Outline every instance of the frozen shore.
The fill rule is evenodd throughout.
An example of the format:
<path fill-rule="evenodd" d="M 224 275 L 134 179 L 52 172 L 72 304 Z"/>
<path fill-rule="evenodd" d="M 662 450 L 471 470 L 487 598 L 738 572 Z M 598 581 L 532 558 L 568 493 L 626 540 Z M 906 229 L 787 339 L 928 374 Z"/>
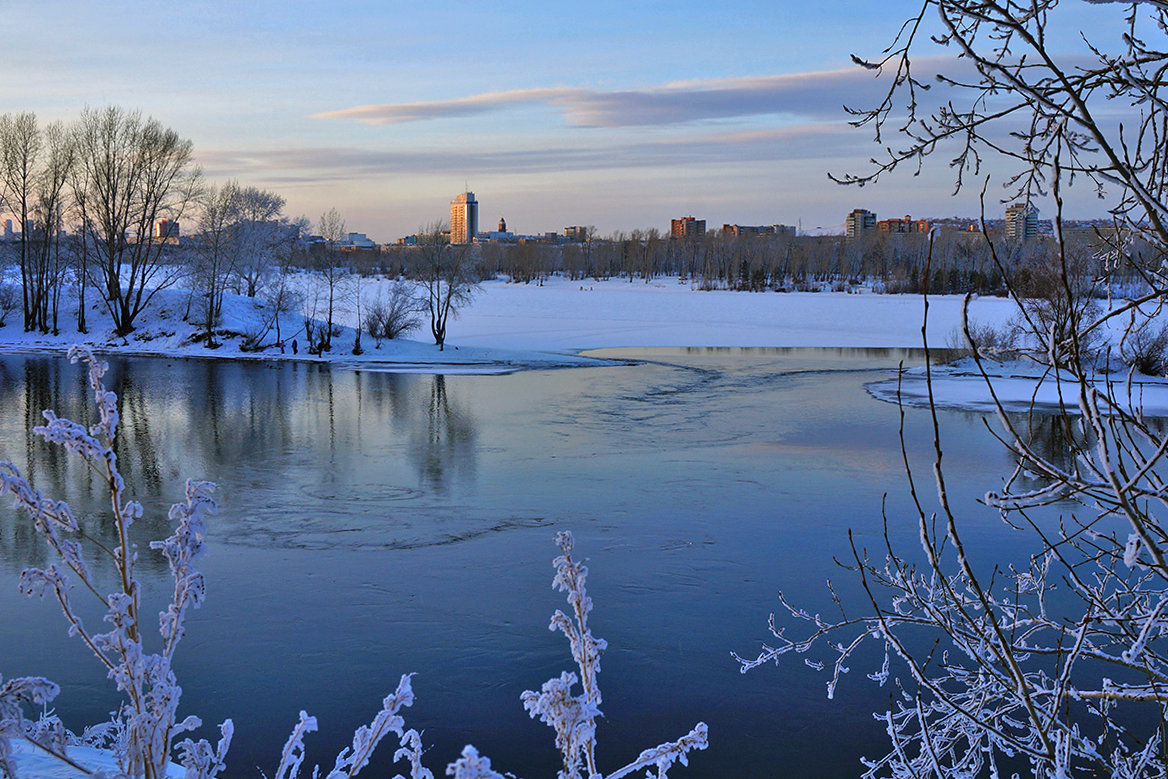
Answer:
<path fill-rule="evenodd" d="M 570 367 L 602 364 L 578 353 L 589 349 L 623 347 L 737 346 L 742 347 L 920 347 L 923 304 L 920 296 L 830 293 L 757 293 L 697 290 L 673 277 L 646 282 L 613 279 L 605 281 L 554 278 L 541 285 L 486 281 L 471 304 L 450 322 L 444 351 L 427 341 L 427 324 L 406 338 L 382 342 L 380 349 L 366 333 L 362 337 L 363 354 L 353 355 L 356 317 L 351 311 L 336 316 L 344 328 L 329 353 L 316 357 L 305 354 L 301 315 L 295 311 L 281 316 L 283 352 L 276 345 L 274 332 L 263 340 L 271 345 L 261 351 L 242 351 L 243 334 L 255 331 L 268 313 L 252 299 L 227 295 L 219 331 L 220 348 L 209 349 L 196 339 L 199 326 L 184 320 L 190 294 L 181 290 L 162 290 L 132 333 L 124 338 L 113 336 L 109 318 L 99 306 L 89 305 L 89 334 L 76 333 L 73 305 L 62 304 L 61 334 L 54 336 L 22 332 L 18 310 L 0 330 L 0 353 L 62 353 L 73 343 L 83 343 L 101 353 L 171 357 L 252 360 L 295 360 L 333 364 L 346 368 L 400 372 L 504 372 L 532 368 Z M 929 335 L 932 346 L 944 346 L 960 322 L 961 296 L 931 297 Z M 1011 301 L 988 297 L 973 301 L 970 315 L 982 322 L 1002 324 L 1012 312 Z M 362 300 L 371 301 L 391 282 L 369 279 L 362 283 Z"/>

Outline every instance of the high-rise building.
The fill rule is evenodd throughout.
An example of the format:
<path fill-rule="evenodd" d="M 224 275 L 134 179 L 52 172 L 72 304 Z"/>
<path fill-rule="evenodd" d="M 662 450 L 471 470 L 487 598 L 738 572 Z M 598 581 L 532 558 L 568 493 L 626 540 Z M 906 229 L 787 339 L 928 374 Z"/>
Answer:
<path fill-rule="evenodd" d="M 1028 240 L 1038 235 L 1038 210 L 1028 203 L 1014 203 L 1006 208 L 1004 232 L 1006 240 L 1023 241 Z"/>
<path fill-rule="evenodd" d="M 586 242 L 589 238 L 589 229 L 585 226 L 568 226 L 563 229 L 563 235 L 569 242 Z"/>
<path fill-rule="evenodd" d="M 705 220 L 698 220 L 692 216 L 688 216 L 681 219 L 675 219 L 671 220 L 670 236 L 673 238 L 695 238 L 704 235 L 706 228 L 706 224 Z"/>
<path fill-rule="evenodd" d="M 450 242 L 456 244 L 473 243 L 478 233 L 478 205 L 473 192 L 466 192 L 457 196 L 450 204 L 450 221 L 451 233 Z"/>
<path fill-rule="evenodd" d="M 859 237 L 865 233 L 876 228 L 876 214 L 865 209 L 855 209 L 846 217 L 845 224 L 845 230 L 847 238 L 855 238 Z"/>

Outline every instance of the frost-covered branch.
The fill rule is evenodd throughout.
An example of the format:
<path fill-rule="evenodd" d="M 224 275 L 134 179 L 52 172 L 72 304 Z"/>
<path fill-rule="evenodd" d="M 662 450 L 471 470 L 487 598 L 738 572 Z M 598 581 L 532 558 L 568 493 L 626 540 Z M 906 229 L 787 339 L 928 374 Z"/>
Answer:
<path fill-rule="evenodd" d="M 563 759 L 562 779 L 601 776 L 595 764 L 596 718 L 600 716 L 601 693 L 597 681 L 600 670 L 600 656 L 607 646 L 606 641 L 594 637 L 587 623 L 593 603 L 586 590 L 587 567 L 571 558 L 574 540 L 570 532 L 559 532 L 555 541 L 563 553 L 552 562 L 556 569 L 553 587 L 566 593 L 573 613 L 572 619 L 559 610 L 554 613 L 548 629 L 561 631 L 567 637 L 580 674 L 566 672 L 544 683 L 540 692 L 525 691 L 521 697 L 529 715 L 551 726 L 556 731 L 556 742 Z M 687 751 L 706 748 L 706 724 L 699 722 L 691 733 L 676 742 L 667 743 L 642 753 L 638 760 L 610 775 L 612 779 L 649 765 L 657 766 L 659 777 L 665 777 L 669 766 L 679 759 L 685 765 Z M 572 695 L 572 688 L 579 679 L 582 690 L 579 695 Z"/>

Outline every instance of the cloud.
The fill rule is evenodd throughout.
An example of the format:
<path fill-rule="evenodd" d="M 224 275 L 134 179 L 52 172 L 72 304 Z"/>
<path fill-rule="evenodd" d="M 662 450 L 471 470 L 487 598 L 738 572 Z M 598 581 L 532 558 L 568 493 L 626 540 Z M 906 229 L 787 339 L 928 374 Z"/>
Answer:
<path fill-rule="evenodd" d="M 486 93 L 451 100 L 369 105 L 314 114 L 314 118 L 355 120 L 371 124 L 392 124 L 448 118 L 462 118 L 533 105 L 558 109 L 570 126 L 600 128 L 677 125 L 706 120 L 778 114 L 804 118 L 838 119 L 843 116 L 842 105 L 862 105 L 872 102 L 879 92 L 872 73 L 855 67 L 846 69 L 808 73 L 677 82 L 644 89 L 613 91 L 568 87 L 542 88 Z"/>
<path fill-rule="evenodd" d="M 841 157 L 855 157 L 862 154 L 871 140 L 866 133 L 843 124 L 815 125 L 718 133 L 680 139 L 665 139 L 593 145 L 550 145 L 545 148 L 460 150 L 429 150 L 308 147 L 279 150 L 232 150 L 204 151 L 197 155 L 209 174 L 215 177 L 261 178 L 273 183 L 321 182 L 408 175 L 548 174 L 575 171 L 623 170 L 633 168 L 665 168 L 694 165 L 729 165 L 790 160 L 822 159 L 826 168 L 834 168 Z"/>

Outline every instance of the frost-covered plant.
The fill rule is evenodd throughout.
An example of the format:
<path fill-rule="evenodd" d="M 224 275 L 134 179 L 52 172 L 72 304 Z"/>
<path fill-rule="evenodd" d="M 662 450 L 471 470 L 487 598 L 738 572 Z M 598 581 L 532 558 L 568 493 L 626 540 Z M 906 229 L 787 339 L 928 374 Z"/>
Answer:
<path fill-rule="evenodd" d="M 571 558 L 574 541 L 569 532 L 559 532 L 555 541 L 563 553 L 554 560 L 556 571 L 552 586 L 567 593 L 572 616 L 555 611 L 549 629 L 562 631 L 568 639 L 581 676 L 567 671 L 545 683 L 540 692 L 526 691 L 520 696 L 531 717 L 540 719 L 555 729 L 557 746 L 561 750 L 564 768 L 557 775 L 559 779 L 620 779 L 645 769 L 646 776 L 666 779 L 668 770 L 676 763 L 688 764 L 688 752 L 707 748 L 707 726 L 701 721 L 684 737 L 641 752 L 635 760 L 609 774 L 600 773 L 595 762 L 596 720 L 600 715 L 601 694 L 597 682 L 605 640 L 593 637 L 587 621 L 593 605 L 585 587 L 587 567 Z M 370 754 L 384 736 L 394 732 L 400 742 L 394 761 L 406 760 L 410 766 L 410 779 L 433 779 L 433 774 L 421 765 L 422 744 L 419 732 L 405 729 L 400 709 L 413 703 L 410 675 L 404 675 L 396 692 L 384 699 L 382 709 L 370 725 L 357 730 L 352 746 L 341 753 L 327 779 L 346 779 L 353 776 L 367 763 Z M 303 760 L 303 735 L 316 729 L 316 720 L 302 711 L 300 721 L 287 743 L 275 779 L 296 779 Z M 446 766 L 446 775 L 459 779 L 504 779 L 474 747 L 467 744 L 459 758 Z M 573 696 L 571 687 L 580 680 L 581 694 Z"/>
<path fill-rule="evenodd" d="M 33 429 L 35 433 L 81 458 L 100 476 L 109 493 L 115 544 L 106 545 L 84 531 L 65 502 L 52 500 L 32 487 L 13 464 L 0 461 L 0 494 L 11 494 L 42 536 L 57 562 L 23 571 L 19 587 L 27 595 L 52 595 L 58 602 L 73 634 L 86 644 L 125 697 L 111 721 L 72 736 L 55 716 L 43 714 L 35 723 L 24 716 L 24 707 L 44 707 L 60 693 L 57 685 L 42 677 L 27 677 L 0 682 L 0 777 L 17 777 L 9 740 L 20 737 L 83 774 L 109 777 L 108 772 L 88 769 L 69 758 L 67 746 L 76 744 L 106 748 L 115 756 L 120 776 L 160 779 L 172 771 L 175 751 L 187 779 L 212 779 L 224 771 L 234 728 L 230 719 L 221 724 L 219 742 L 175 738 L 202 725 L 197 717 L 176 718 L 181 692 L 170 663 L 183 634 L 187 610 L 200 606 L 205 596 L 204 578 L 192 565 L 204 549 L 205 516 L 215 512 L 212 483 L 187 481 L 185 501 L 171 506 L 169 517 L 176 527 L 169 538 L 149 544 L 167 559 L 174 582 L 173 600 L 159 615 L 160 645 L 151 653 L 141 627 L 140 586 L 135 577 L 136 546 L 130 541 L 130 527 L 142 514 L 142 506 L 129 498 L 114 448 L 118 426 L 117 397 L 102 384 L 107 366 L 85 349 L 74 346 L 68 357 L 86 362 L 99 421 L 87 427 L 44 411 L 47 424 Z M 550 626 L 566 635 L 581 676 L 566 672 L 544 684 L 541 693 L 526 691 L 521 697 L 529 713 L 554 727 L 565 764 L 559 779 L 605 779 L 595 766 L 595 727 L 601 701 L 597 678 L 605 642 L 592 636 L 587 619 L 593 605 L 584 587 L 588 569 L 572 559 L 573 538 L 566 532 L 556 536 L 562 554 L 555 559 L 554 586 L 567 593 L 573 616 L 556 611 Z M 393 760 L 408 762 L 410 779 L 435 779 L 422 764 L 423 746 L 420 732 L 407 728 L 400 711 L 414 702 L 410 675 L 406 674 L 372 721 L 355 732 L 351 746 L 341 751 L 325 779 L 351 779 L 367 766 L 373 752 L 386 736 L 393 733 L 400 743 Z M 674 763 L 686 764 L 688 751 L 707 748 L 707 726 L 700 721 L 687 736 L 642 752 L 635 760 L 606 777 L 619 779 L 646 768 L 662 779 Z M 282 752 L 274 779 L 297 779 L 305 758 L 304 736 L 318 729 L 316 719 L 303 711 Z M 471 745 L 445 771 L 457 779 L 503 779 Z M 86 625 L 69 597 L 76 584 L 81 592 L 103 604 L 109 630 L 100 634 Z M 87 552 L 112 559 L 119 584 L 113 593 L 102 596 L 85 560 Z M 583 692 L 571 694 L 578 677 Z"/>
<path fill-rule="evenodd" d="M 617 779 L 645 768 L 656 767 L 658 777 L 665 777 L 669 768 L 676 762 L 687 765 L 687 752 L 707 747 L 707 726 L 701 721 L 685 737 L 642 752 L 632 763 L 604 776 L 597 769 L 595 754 L 596 738 L 596 718 L 600 716 L 601 693 L 597 681 L 600 670 L 600 656 L 607 646 L 606 641 L 594 637 L 587 623 L 593 604 L 585 589 L 587 567 L 571 558 L 574 541 L 570 532 L 559 532 L 556 541 L 563 553 L 554 560 L 556 571 L 552 586 L 565 593 L 572 610 L 571 618 L 558 609 L 553 615 L 549 629 L 561 631 L 568 640 L 580 674 L 566 672 L 545 682 L 540 692 L 526 691 L 520 696 L 531 717 L 539 719 L 555 729 L 557 746 L 561 751 L 564 768 L 559 774 L 560 779 L 575 779 L 605 776 L 609 779 Z M 579 695 L 572 695 L 572 687 L 579 680 L 582 690 Z"/>
<path fill-rule="evenodd" d="M 115 394 L 106 390 L 102 380 L 107 367 L 86 350 L 75 347 L 69 352 L 71 361 L 85 360 L 89 368 L 89 381 L 99 420 L 87 427 L 44 411 L 47 424 L 33 428 L 36 434 L 83 459 L 108 488 L 116 544 L 107 546 L 84 532 L 66 503 L 48 498 L 31 486 L 12 463 L 0 463 L 0 492 L 12 494 L 18 508 L 27 514 L 57 560 L 44 568 L 29 568 L 22 572 L 19 589 L 27 595 L 50 595 L 58 601 L 73 634 L 86 644 L 125 697 L 115 716 L 120 733 L 116 748 L 119 770 L 126 775 L 151 779 L 165 774 L 176 735 L 201 726 L 198 717 L 176 718 L 181 691 L 170 664 L 184 632 L 183 624 L 188 609 L 200 606 L 205 592 L 203 578 L 192 565 L 203 549 L 204 516 L 215 511 L 211 483 L 187 481 L 185 501 L 172 505 L 169 516 L 176 529 L 168 539 L 150 544 L 167 558 L 175 584 L 173 600 L 159 616 L 160 644 L 155 652 L 147 649 L 140 605 L 141 592 L 134 571 L 138 551 L 130 539 L 130 527 L 142 514 L 142 506 L 130 498 L 118 467 L 114 445 L 119 421 Z M 7 754 L 7 739 L 21 730 L 24 720 L 11 714 L 18 701 L 43 704 L 57 695 L 57 687 L 44 680 L 27 679 L 10 682 L 15 692 L 6 692 L 5 726 L 0 729 L 0 755 Z M 90 573 L 86 554 L 105 555 L 113 561 L 119 584 L 112 594 L 102 595 Z M 101 633 L 86 625 L 70 597 L 74 590 L 104 605 L 107 630 Z M 207 743 L 184 741 L 186 756 L 225 753 L 231 734 L 231 721 L 223 724 L 223 740 L 215 751 Z M 222 761 L 205 761 L 208 771 L 190 773 L 191 778 L 214 776 Z M 39 747 L 67 761 L 63 747 L 34 741 Z"/>

